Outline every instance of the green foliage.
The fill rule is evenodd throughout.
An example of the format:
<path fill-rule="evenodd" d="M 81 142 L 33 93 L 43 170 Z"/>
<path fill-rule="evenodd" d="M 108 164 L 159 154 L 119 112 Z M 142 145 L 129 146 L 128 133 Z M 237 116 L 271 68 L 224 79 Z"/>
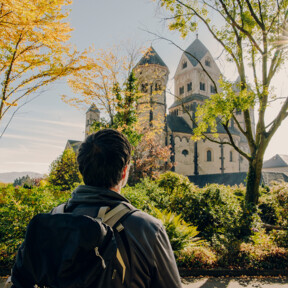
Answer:
<path fill-rule="evenodd" d="M 210 98 L 205 101 L 205 105 L 200 105 L 197 109 L 196 116 L 197 126 L 194 130 L 193 140 L 198 140 L 205 137 L 204 136 L 203 132 L 211 131 L 216 139 L 218 137 L 217 130 L 217 126 L 218 122 L 226 125 L 232 117 L 236 110 L 241 111 L 249 110 L 250 107 L 254 107 L 256 97 L 252 90 L 247 88 L 241 91 L 239 86 L 236 90 L 240 92 L 235 93 L 235 83 L 231 83 L 222 79 L 218 82 L 220 82 L 220 88 L 221 92 L 211 95 Z"/>
<path fill-rule="evenodd" d="M 25 175 L 27 176 L 20 177 L 14 180 L 13 185 L 14 186 L 22 186 L 26 188 L 32 188 L 32 186 L 36 186 L 40 184 L 40 181 L 44 180 L 41 178 L 30 178 L 29 175 Z"/>
<path fill-rule="evenodd" d="M 179 267 L 191 268 L 209 268 L 218 267 L 231 268 L 284 269 L 288 263 L 288 235 L 287 230 L 273 230 L 269 232 L 263 228 L 263 220 L 272 215 L 275 225 L 287 228 L 288 183 L 278 183 L 270 186 L 270 191 L 262 188 L 259 208 L 263 204 L 272 206 L 274 210 L 257 209 L 255 214 L 249 215 L 251 223 L 249 237 L 242 233 L 243 226 L 246 227 L 244 213 L 242 209 L 244 198 L 245 187 L 232 187 L 213 184 L 200 189 L 189 182 L 187 178 L 170 172 L 162 174 L 156 181 L 147 178 L 133 187 L 127 186 L 122 190 L 123 195 L 136 207 L 145 211 L 161 220 L 165 227 L 175 253 Z M 17 248 L 23 239 L 28 222 L 36 214 L 40 212 L 47 212 L 57 205 L 66 201 L 70 197 L 70 192 L 63 192 L 60 187 L 56 188 L 51 186 L 37 187 L 26 189 L 22 187 L 16 188 L 11 184 L 0 187 L 0 215 L 2 223 L 0 230 L 0 270 L 8 273 L 13 263 Z"/>
<path fill-rule="evenodd" d="M 104 128 L 110 128 L 120 130 L 128 139 L 131 144 L 136 147 L 139 142 L 141 138 L 140 134 L 136 132 L 135 128 L 135 124 L 137 121 L 137 104 L 139 97 L 138 87 L 137 80 L 133 72 L 131 72 L 127 80 L 124 84 L 123 88 L 120 87 L 119 83 L 115 83 L 113 89 L 113 93 L 116 99 L 115 108 L 116 113 L 112 116 L 111 122 L 108 122 L 104 119 L 99 122 L 95 122 L 92 126 L 92 130 L 96 132 L 97 131 Z"/>
<path fill-rule="evenodd" d="M 181 214 L 177 215 L 173 213 L 166 210 L 162 211 L 154 207 L 152 211 L 153 215 L 160 220 L 163 224 L 170 240 L 171 245 L 173 250 L 176 255 L 180 253 L 185 247 L 192 246 L 200 246 L 204 241 L 197 237 L 199 233 L 197 230 L 197 227 L 188 224 L 181 218 Z"/>
<path fill-rule="evenodd" d="M 288 248 L 288 184 L 284 182 L 280 183 L 274 182 L 269 188 L 269 192 L 265 193 L 262 193 L 262 198 L 261 196 L 259 206 L 260 212 L 260 216 L 263 222 L 269 224 L 274 225 L 280 228 L 279 230 L 274 230 L 269 233 L 273 239 L 275 243 L 281 247 L 285 247 Z"/>
<path fill-rule="evenodd" d="M 217 264 L 217 258 L 214 251 L 210 248 L 206 246 L 191 246 L 183 249 L 176 258 L 177 264 L 178 267 L 182 268 L 191 269 L 196 268 L 209 269 L 213 268 L 218 265 Z"/>
<path fill-rule="evenodd" d="M 76 155 L 73 149 L 66 149 L 57 159 L 53 161 L 50 167 L 50 172 L 48 180 L 49 180 L 49 183 L 55 186 L 59 186 L 62 191 L 70 190 L 82 181 L 82 177 L 78 169 L 78 165 Z"/>
<path fill-rule="evenodd" d="M 170 171 L 162 174 L 158 177 L 157 181 L 158 185 L 164 189 L 166 193 L 170 194 L 169 195 L 173 194 L 177 190 L 190 190 L 196 187 L 191 183 L 187 177 Z"/>
<path fill-rule="evenodd" d="M 198 105 L 195 122 L 192 118 L 194 124 L 193 135 L 194 140 L 205 138 L 219 143 L 217 124 L 221 124 L 228 136 L 224 144 L 230 145 L 249 162 L 249 168 L 246 186 L 245 208 L 252 213 L 258 203 L 259 190 L 264 153 L 276 131 L 287 117 L 288 99 L 285 94 L 286 99 L 269 125 L 265 125 L 266 114 L 270 105 L 281 97 L 273 92 L 273 81 L 281 67 L 284 67 L 288 56 L 287 49 L 283 49 L 287 43 L 286 35 L 288 2 L 247 0 L 243 1 L 195 1 L 159 0 L 160 4 L 168 13 L 167 19 L 170 19 L 168 26 L 170 30 L 177 30 L 185 38 L 191 32 L 196 32 L 199 23 L 203 24 L 209 33 L 223 49 L 226 61 L 233 63 L 239 77 L 238 83 L 231 83 L 222 79 L 218 82 L 214 75 L 201 64 L 201 60 L 195 55 L 189 55 L 197 60 L 206 76 L 213 82 L 216 93 L 210 96 L 202 105 Z M 236 123 L 235 127 L 248 143 L 248 150 L 241 147 L 234 137 L 230 124 L 232 119 Z M 255 125 L 252 111 L 257 103 L 258 108 L 257 124 Z M 237 114 L 237 110 L 243 112 L 244 117 L 240 120 Z M 215 16 L 215 10 L 222 21 Z M 256 125 L 255 133 L 252 132 Z"/>
<path fill-rule="evenodd" d="M 150 209 L 149 205 L 151 202 L 147 194 L 146 193 L 145 187 L 139 183 L 137 186 L 133 187 L 131 187 L 127 185 L 121 190 L 121 194 L 130 201 L 132 205 L 139 209 L 146 211 L 149 211 Z"/>
<path fill-rule="evenodd" d="M 286 249 L 276 246 L 267 235 L 263 234 L 258 236 L 260 236 L 261 240 L 259 243 L 241 243 L 238 259 L 237 261 L 239 266 L 247 268 L 260 269 L 286 269 L 288 264 L 288 252 Z"/>
<path fill-rule="evenodd" d="M 1 220 L 0 233 L 0 269 L 3 274 L 5 269 L 9 272 L 9 268 L 11 268 L 14 261 L 15 254 L 21 242 L 23 241 L 27 225 L 33 216 L 41 212 L 48 212 L 54 207 L 66 201 L 70 194 L 71 193 L 65 193 L 58 190 L 49 190 L 47 186 L 46 188 L 34 187 L 31 189 L 25 189 L 24 187 L 14 188 L 11 184 L 6 187 L 0 187 L 0 216 Z"/>
<path fill-rule="evenodd" d="M 178 214 L 182 214 L 185 221 L 197 226 L 201 234 L 199 235 L 211 240 L 214 233 L 223 234 L 230 233 L 241 237 L 240 220 L 243 214 L 241 203 L 238 198 L 234 193 L 234 189 L 239 193 L 240 188 L 233 188 L 220 185 L 213 184 L 200 189 L 191 183 L 187 177 L 171 172 L 166 172 L 160 176 L 157 182 L 162 189 L 166 192 L 169 198 L 166 202 L 168 204 L 166 208 Z"/>

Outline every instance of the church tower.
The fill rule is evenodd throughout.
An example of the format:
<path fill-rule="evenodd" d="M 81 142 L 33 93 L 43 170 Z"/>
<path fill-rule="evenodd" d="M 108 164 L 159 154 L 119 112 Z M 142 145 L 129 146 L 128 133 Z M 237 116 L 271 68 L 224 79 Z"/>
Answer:
<path fill-rule="evenodd" d="M 87 109 L 86 116 L 85 134 L 85 139 L 90 133 L 91 125 L 95 122 L 99 122 L 100 120 L 100 112 L 98 108 L 97 108 L 95 104 L 92 104 L 88 110 Z"/>
<path fill-rule="evenodd" d="M 169 72 L 168 68 L 164 62 L 157 53 L 152 46 L 151 46 L 138 63 L 134 69 L 135 75 L 138 80 L 139 86 L 139 91 L 141 91 L 141 97 L 138 102 L 138 109 L 139 120 L 141 127 L 146 128 L 150 127 L 155 129 L 159 129 L 159 133 L 160 133 L 164 136 L 163 129 L 165 132 L 166 126 L 166 110 L 167 106 L 166 101 L 166 88 L 168 80 Z M 161 137 L 163 141 L 167 138 L 166 137 Z"/>

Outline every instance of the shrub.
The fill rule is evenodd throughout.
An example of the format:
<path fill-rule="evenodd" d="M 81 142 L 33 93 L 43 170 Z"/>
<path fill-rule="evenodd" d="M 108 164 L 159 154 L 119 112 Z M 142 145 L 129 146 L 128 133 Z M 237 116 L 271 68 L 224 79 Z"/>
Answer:
<path fill-rule="evenodd" d="M 187 224 L 181 217 L 181 215 L 177 215 L 173 213 L 166 210 L 162 211 L 154 207 L 151 213 L 162 222 L 164 226 L 168 236 L 173 250 L 176 255 L 180 253 L 180 251 L 189 246 L 198 246 L 204 243 L 198 236 L 199 232 L 197 231 L 197 227 Z"/>
<path fill-rule="evenodd" d="M 259 245 L 251 243 L 242 243 L 240 247 L 239 255 L 239 259 L 241 262 L 241 266 L 246 268 L 261 269 L 286 269 L 288 264 L 288 252 L 285 248 L 278 247 L 272 244 L 268 245 Z"/>
<path fill-rule="evenodd" d="M 53 161 L 50 167 L 50 172 L 48 180 L 49 180 L 49 183 L 55 186 L 59 186 L 62 191 L 66 191 L 72 189 L 82 181 L 82 177 L 78 169 L 78 165 L 75 152 L 71 149 L 66 149 L 57 159 Z"/>
<path fill-rule="evenodd" d="M 130 201 L 132 205 L 139 209 L 146 211 L 150 210 L 149 206 L 150 200 L 148 196 L 147 195 L 146 190 L 144 186 L 140 184 L 138 184 L 134 187 L 131 187 L 127 185 L 126 187 L 122 189 L 121 194 L 125 197 Z"/>
<path fill-rule="evenodd" d="M 186 191 L 187 190 L 189 191 L 196 186 L 189 181 L 188 177 L 169 171 L 162 174 L 158 177 L 157 181 L 156 181 L 158 185 L 164 189 L 166 193 L 170 195 L 174 193 L 178 190 L 182 190 Z"/>
<path fill-rule="evenodd" d="M 0 233 L 0 269 L 2 273 L 9 270 L 14 262 L 15 255 L 20 244 L 24 238 L 27 225 L 33 216 L 41 212 L 48 212 L 54 207 L 65 201 L 70 195 L 70 193 L 64 193 L 57 190 L 48 190 L 48 188 L 43 188 L 35 187 L 31 189 L 19 188 L 15 188 L 11 185 L 0 189 L 0 216 L 1 220 Z"/>
<path fill-rule="evenodd" d="M 217 258 L 215 254 L 211 249 L 211 248 L 204 246 L 200 246 L 202 247 L 189 247 L 185 248 L 181 251 L 176 259 L 177 263 L 177 266 L 181 268 L 191 269 L 196 268 L 213 268 L 218 265 L 217 264 Z"/>
<path fill-rule="evenodd" d="M 149 178 L 144 178 L 141 182 L 132 187 L 128 186 L 124 187 L 121 193 L 136 207 L 147 212 L 151 211 L 151 206 L 154 206 L 158 208 L 163 210 L 167 208 L 169 202 L 169 198 L 167 194 L 163 189 L 159 187 L 157 183 Z"/>

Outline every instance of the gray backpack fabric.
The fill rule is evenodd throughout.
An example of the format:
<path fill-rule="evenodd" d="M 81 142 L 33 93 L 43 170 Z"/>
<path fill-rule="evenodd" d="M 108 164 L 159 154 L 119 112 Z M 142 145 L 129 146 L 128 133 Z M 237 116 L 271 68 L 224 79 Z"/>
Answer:
<path fill-rule="evenodd" d="M 18 252 L 15 264 L 12 271 L 12 279 L 13 287 L 22 288 L 34 287 L 35 284 L 40 287 L 61 288 L 78 288 L 113 287 L 113 283 L 116 278 L 120 278 L 124 288 L 127 284 L 126 267 L 116 241 L 115 234 L 124 229 L 121 223 L 121 218 L 133 212 L 133 208 L 122 203 L 113 209 L 107 212 L 108 207 L 101 207 L 96 218 L 83 215 L 77 215 L 69 213 L 64 213 L 64 204 L 57 207 L 50 213 L 45 213 L 34 216 L 28 225 L 25 240 Z"/>

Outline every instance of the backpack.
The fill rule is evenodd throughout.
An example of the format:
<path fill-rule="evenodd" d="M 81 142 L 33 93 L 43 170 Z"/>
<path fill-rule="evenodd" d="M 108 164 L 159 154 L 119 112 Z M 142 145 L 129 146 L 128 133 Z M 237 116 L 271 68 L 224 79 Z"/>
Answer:
<path fill-rule="evenodd" d="M 44 213 L 34 216 L 28 225 L 25 239 L 17 254 L 16 262 L 13 268 L 12 275 L 12 282 L 14 286 L 18 288 L 23 287 L 27 288 L 36 285 L 39 287 L 62 288 L 77 288 L 114 287 L 113 282 L 118 277 L 118 284 L 120 279 L 123 286 L 127 285 L 126 272 L 126 267 L 117 244 L 115 235 L 125 228 L 119 221 L 136 210 L 133 206 L 123 202 L 107 213 L 108 207 L 101 207 L 96 218 L 84 215 L 77 215 L 69 213 L 64 213 L 65 203 L 53 209 L 51 213 Z"/>

